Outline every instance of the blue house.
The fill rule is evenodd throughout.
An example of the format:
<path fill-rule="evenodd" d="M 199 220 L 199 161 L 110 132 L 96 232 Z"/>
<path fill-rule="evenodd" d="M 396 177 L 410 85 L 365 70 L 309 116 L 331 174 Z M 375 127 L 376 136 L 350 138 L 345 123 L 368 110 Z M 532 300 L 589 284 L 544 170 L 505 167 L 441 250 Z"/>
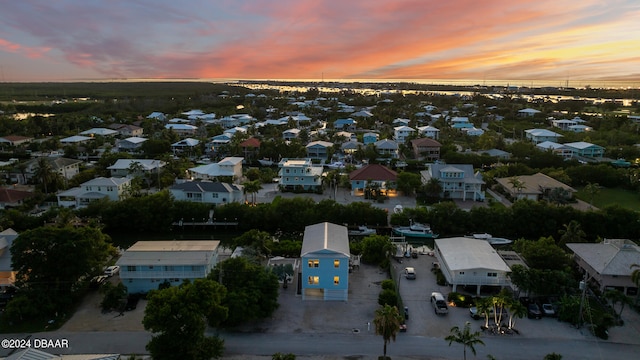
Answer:
<path fill-rule="evenodd" d="M 327 222 L 306 226 L 301 251 L 301 291 L 303 300 L 319 300 L 348 301 L 348 282 L 350 253 L 347 227 Z"/>
<path fill-rule="evenodd" d="M 353 119 L 351 118 L 348 118 L 344 119 L 338 119 L 333 123 L 334 125 L 334 129 L 339 129 L 344 130 L 351 131 L 355 130 L 357 122 Z"/>
<path fill-rule="evenodd" d="M 318 160 L 325 161 L 329 158 L 330 149 L 335 145 L 331 142 L 323 141 L 313 141 L 306 145 L 307 158 Z"/>
<path fill-rule="evenodd" d="M 126 287 L 129 294 L 138 293 L 145 293 L 151 290 L 158 289 L 159 285 L 166 281 L 173 286 L 180 285 L 184 280 L 188 279 L 192 281 L 199 278 L 205 278 L 213 269 L 217 263 L 219 241 L 201 241 L 187 240 L 185 241 L 140 241 L 131 246 L 116 263 L 120 268 L 120 279 Z"/>
<path fill-rule="evenodd" d="M 322 180 L 323 166 L 314 166 L 311 160 L 307 158 L 303 159 L 295 159 L 283 158 L 278 164 L 280 169 L 278 175 L 280 179 L 279 182 L 279 188 L 284 191 L 299 190 L 319 190 L 322 186 Z"/>
<path fill-rule="evenodd" d="M 363 134 L 363 143 L 364 145 L 373 144 L 378 141 L 379 137 L 379 136 L 377 133 L 369 132 Z"/>

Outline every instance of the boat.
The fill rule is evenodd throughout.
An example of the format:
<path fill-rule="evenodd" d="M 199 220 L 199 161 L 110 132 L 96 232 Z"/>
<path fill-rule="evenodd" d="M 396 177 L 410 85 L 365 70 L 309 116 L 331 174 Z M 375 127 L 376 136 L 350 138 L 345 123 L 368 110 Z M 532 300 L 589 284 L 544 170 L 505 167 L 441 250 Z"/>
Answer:
<path fill-rule="evenodd" d="M 486 233 L 476 233 L 469 236 L 468 237 L 475 239 L 487 241 L 490 245 L 504 245 L 512 243 L 513 241 L 509 239 L 504 238 L 500 238 L 494 237 L 490 234 Z"/>
<path fill-rule="evenodd" d="M 266 166 L 270 166 L 274 165 L 274 162 L 272 160 L 268 159 L 259 159 L 261 160 L 256 160 L 261 164 L 259 165 Z"/>
<path fill-rule="evenodd" d="M 491 237 L 493 238 L 487 239 L 487 242 L 492 245 L 504 245 L 511 244 L 513 241 L 509 239 L 503 238 Z"/>
<path fill-rule="evenodd" d="M 409 226 L 401 226 L 393 228 L 393 232 L 396 234 L 408 237 L 419 238 L 429 238 L 436 239 L 439 235 L 434 233 L 428 224 L 424 224 L 411 222 Z"/>
<path fill-rule="evenodd" d="M 346 167 L 344 163 L 340 161 L 336 162 L 334 162 L 329 164 L 323 165 L 329 169 L 336 170 L 341 170 L 346 168 L 344 167 Z"/>
<path fill-rule="evenodd" d="M 359 226 L 357 227 L 359 228 L 355 229 L 348 230 L 348 235 L 351 236 L 364 236 L 373 235 L 377 234 L 375 229 L 368 228 L 367 226 Z"/>

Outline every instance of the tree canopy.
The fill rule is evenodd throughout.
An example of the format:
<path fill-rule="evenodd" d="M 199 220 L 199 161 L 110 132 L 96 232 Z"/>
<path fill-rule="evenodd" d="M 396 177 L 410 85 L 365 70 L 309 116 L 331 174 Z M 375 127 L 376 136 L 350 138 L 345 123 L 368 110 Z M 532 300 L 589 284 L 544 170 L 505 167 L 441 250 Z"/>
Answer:
<path fill-rule="evenodd" d="M 221 357 L 223 353 L 224 341 L 216 336 L 212 337 L 204 335 L 208 318 L 210 325 L 218 325 L 225 320 L 228 314 L 228 310 L 222 303 L 226 293 L 225 288 L 218 283 L 209 279 L 197 279 L 192 283 L 187 281 L 177 287 L 170 287 L 160 290 L 154 290 L 149 293 L 143 323 L 146 330 L 150 331 L 154 334 L 146 347 L 154 359 L 163 360 L 185 359 L 192 360 L 204 360 Z"/>
<path fill-rule="evenodd" d="M 223 323 L 227 326 L 234 326 L 248 320 L 261 319 L 269 316 L 278 308 L 278 289 L 279 285 L 277 276 L 271 271 L 261 265 L 252 262 L 242 257 L 228 259 L 218 264 L 214 270 L 210 273 L 209 278 L 217 281 L 226 287 L 227 291 L 222 304 L 229 309 L 229 315 Z"/>
<path fill-rule="evenodd" d="M 83 285 L 83 280 L 88 281 L 90 277 L 101 272 L 104 264 L 109 257 L 115 253 L 115 249 L 110 245 L 110 238 L 95 227 L 85 227 L 75 228 L 71 226 L 57 227 L 41 227 L 23 232 L 14 242 L 11 248 L 12 262 L 13 269 L 17 272 L 16 285 L 25 291 L 20 293 L 26 296 L 26 300 L 38 301 L 34 317 L 51 315 L 58 311 L 65 311 L 72 301 L 74 295 Z"/>

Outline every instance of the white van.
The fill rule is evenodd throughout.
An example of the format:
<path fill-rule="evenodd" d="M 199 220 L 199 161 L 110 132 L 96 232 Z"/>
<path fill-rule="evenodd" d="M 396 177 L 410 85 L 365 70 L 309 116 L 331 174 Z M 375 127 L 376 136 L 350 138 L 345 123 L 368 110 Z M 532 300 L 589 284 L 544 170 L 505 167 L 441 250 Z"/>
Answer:
<path fill-rule="evenodd" d="M 436 314 L 448 314 L 448 309 L 446 301 L 443 295 L 439 292 L 432 292 L 431 297 L 431 302 L 433 307 Z"/>

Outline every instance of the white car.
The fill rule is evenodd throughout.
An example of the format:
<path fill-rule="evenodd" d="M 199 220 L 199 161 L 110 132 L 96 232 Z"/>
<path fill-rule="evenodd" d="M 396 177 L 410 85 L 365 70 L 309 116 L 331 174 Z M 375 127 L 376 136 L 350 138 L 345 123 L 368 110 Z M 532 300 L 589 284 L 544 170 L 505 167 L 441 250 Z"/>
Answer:
<path fill-rule="evenodd" d="M 438 292 L 432 292 L 431 297 L 431 302 L 434 308 L 435 313 L 439 315 L 441 314 L 444 315 L 448 314 L 448 309 L 446 301 L 442 293 Z"/>
<path fill-rule="evenodd" d="M 405 277 L 410 280 L 414 280 L 416 279 L 416 275 L 415 270 L 413 267 L 406 267 L 404 273 L 405 271 Z"/>
<path fill-rule="evenodd" d="M 114 266 L 110 266 L 105 269 L 104 274 L 110 277 L 115 275 L 119 273 L 120 267 L 116 265 Z"/>

